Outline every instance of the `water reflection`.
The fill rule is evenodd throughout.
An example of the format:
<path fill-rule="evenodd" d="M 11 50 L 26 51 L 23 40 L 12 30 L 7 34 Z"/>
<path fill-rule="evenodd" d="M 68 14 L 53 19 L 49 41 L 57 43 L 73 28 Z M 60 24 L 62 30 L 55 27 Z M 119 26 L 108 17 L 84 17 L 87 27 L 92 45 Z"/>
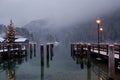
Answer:
<path fill-rule="evenodd" d="M 14 55 L 16 56 L 12 57 L 11 56 L 6 58 L 5 56 L 1 57 L 0 60 L 0 73 L 2 73 L 6 72 L 6 73 L 8 80 L 16 80 L 16 69 L 23 63 L 27 62 L 28 60 L 28 56 L 31 56 L 30 57 L 31 60 L 33 56 L 32 53 L 33 55 L 33 51 L 32 44 L 30 44 L 28 48 L 28 45 L 25 45 L 26 49 L 25 47 L 25 50 L 22 50 L 20 47 L 18 51 L 14 51 L 10 52 L 10 51 L 5 54 L 22 54 L 20 55 Z M 36 47 L 34 47 L 34 58 L 36 55 Z M 28 54 L 30 50 L 30 54 L 31 55 L 28 55 Z M 34 46 L 36 46 L 35 44 Z"/>
<path fill-rule="evenodd" d="M 78 50 L 74 51 L 73 52 L 73 48 L 71 46 L 72 51 L 71 49 L 71 56 L 73 59 L 74 60 L 75 60 L 77 65 L 80 64 L 80 68 L 82 69 L 86 69 L 87 66 L 87 80 L 91 80 L 92 74 L 91 76 L 91 71 L 95 73 L 98 77 L 98 80 L 108 80 L 108 75 L 107 77 L 108 73 L 104 70 L 104 67 L 100 67 L 104 65 L 100 64 L 97 64 L 99 63 L 95 61 L 97 60 L 93 59 L 91 61 L 90 57 L 89 53 L 90 54 L 89 50 L 86 52 L 85 50 L 82 54 L 81 51 L 76 51 Z"/>
<path fill-rule="evenodd" d="M 41 80 L 44 80 L 44 65 L 41 65 Z"/>
<path fill-rule="evenodd" d="M 41 80 L 44 80 L 44 65 L 45 67 L 44 60 L 44 52 L 46 52 L 46 67 L 49 68 L 50 66 L 49 61 L 50 63 L 50 59 L 52 61 L 54 54 L 54 45 L 52 44 L 46 44 L 46 49 L 44 49 L 44 45 L 42 44 L 41 43 L 40 48 L 41 62 Z M 44 51 L 45 50 L 47 51 Z"/>
<path fill-rule="evenodd" d="M 6 71 L 7 77 L 8 75 L 8 80 L 15 80 L 16 67 L 17 69 L 19 64 L 20 66 L 25 60 L 26 62 L 27 56 L 21 56 L 23 57 L 18 56 L 15 58 L 6 60 L 2 60 L 0 64 L 0 70 L 2 71 Z"/>

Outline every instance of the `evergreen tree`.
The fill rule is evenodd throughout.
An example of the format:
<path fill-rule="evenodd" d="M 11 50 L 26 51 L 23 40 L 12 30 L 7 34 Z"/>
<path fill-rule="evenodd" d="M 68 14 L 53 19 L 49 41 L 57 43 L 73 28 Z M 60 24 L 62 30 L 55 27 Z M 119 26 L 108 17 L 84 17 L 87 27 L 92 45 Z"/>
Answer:
<path fill-rule="evenodd" d="M 15 40 L 16 30 L 15 32 L 14 26 L 12 22 L 12 21 L 11 19 L 9 26 L 8 24 L 8 29 L 6 33 L 6 41 L 10 43 L 14 42 Z"/>

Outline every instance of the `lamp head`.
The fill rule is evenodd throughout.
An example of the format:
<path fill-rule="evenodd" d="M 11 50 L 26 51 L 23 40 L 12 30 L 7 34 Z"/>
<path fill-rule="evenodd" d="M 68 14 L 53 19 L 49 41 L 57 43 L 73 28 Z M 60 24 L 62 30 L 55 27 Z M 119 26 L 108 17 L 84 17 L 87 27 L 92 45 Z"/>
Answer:
<path fill-rule="evenodd" d="M 100 24 L 101 22 L 100 18 L 99 20 L 98 18 L 96 21 L 96 24 Z"/>

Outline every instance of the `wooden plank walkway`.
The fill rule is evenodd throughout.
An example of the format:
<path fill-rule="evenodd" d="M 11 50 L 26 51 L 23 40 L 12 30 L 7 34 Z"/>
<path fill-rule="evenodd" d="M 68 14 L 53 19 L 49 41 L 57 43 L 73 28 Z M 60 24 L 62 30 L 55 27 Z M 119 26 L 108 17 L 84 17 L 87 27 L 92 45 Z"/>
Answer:
<path fill-rule="evenodd" d="M 101 43 L 103 44 L 100 44 L 99 47 L 100 53 L 99 54 L 103 55 L 104 56 L 109 56 L 109 47 L 111 44 L 105 44 Z M 80 51 L 81 50 L 81 46 L 83 46 L 83 50 L 85 51 L 89 50 L 88 49 L 89 42 L 87 45 L 87 43 L 83 44 L 84 43 L 80 44 L 82 43 L 79 43 L 75 44 L 71 44 L 74 45 L 74 49 L 73 47 L 74 51 Z M 120 59 L 120 44 L 112 44 L 113 45 L 114 47 L 114 58 L 116 59 Z M 95 44 L 90 44 L 91 48 L 91 52 L 94 53 L 98 54 L 98 49 L 98 44 L 93 43 Z"/>
<path fill-rule="evenodd" d="M 0 54 L 3 52 L 7 52 L 9 50 L 7 49 L 2 50 L 4 49 L 0 50 Z M 10 51 L 19 50 L 19 48 L 14 48 L 16 49 L 10 49 Z M 24 47 L 20 50 L 25 50 L 25 47 Z"/>

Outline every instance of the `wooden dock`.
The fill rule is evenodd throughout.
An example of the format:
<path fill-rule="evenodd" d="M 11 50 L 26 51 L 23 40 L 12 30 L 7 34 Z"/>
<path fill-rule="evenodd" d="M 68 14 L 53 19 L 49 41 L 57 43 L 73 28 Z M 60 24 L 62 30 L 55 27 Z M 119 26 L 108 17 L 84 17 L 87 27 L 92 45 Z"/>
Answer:
<path fill-rule="evenodd" d="M 113 45 L 114 47 L 114 58 L 119 60 L 120 58 L 120 44 L 100 44 L 100 53 L 99 54 L 103 55 L 104 56 L 109 56 L 109 52 L 108 49 L 110 45 Z M 87 45 L 88 47 L 89 43 L 84 43 L 86 44 L 80 43 L 76 43 L 78 44 L 71 44 L 75 46 L 73 46 L 73 51 L 77 52 L 81 51 L 81 46 L 82 46 L 84 51 L 87 51 L 88 50 Z M 98 44 L 90 44 L 91 48 L 91 52 L 94 53 L 98 54 L 98 48 Z M 76 52 L 76 54 L 77 54 L 77 53 Z"/>
<path fill-rule="evenodd" d="M 120 44 L 109 44 L 105 43 L 105 44 L 102 43 L 98 45 L 99 44 L 93 43 L 95 44 L 85 43 L 75 43 L 71 44 L 71 55 L 73 58 L 74 60 L 75 58 L 74 56 L 82 58 L 83 58 L 85 55 L 87 59 L 87 63 L 88 69 L 91 65 L 91 58 L 95 58 L 95 60 L 105 61 L 106 62 L 107 60 L 108 68 L 108 80 L 114 80 L 115 74 L 115 70 L 117 70 L 115 69 L 120 70 Z"/>

